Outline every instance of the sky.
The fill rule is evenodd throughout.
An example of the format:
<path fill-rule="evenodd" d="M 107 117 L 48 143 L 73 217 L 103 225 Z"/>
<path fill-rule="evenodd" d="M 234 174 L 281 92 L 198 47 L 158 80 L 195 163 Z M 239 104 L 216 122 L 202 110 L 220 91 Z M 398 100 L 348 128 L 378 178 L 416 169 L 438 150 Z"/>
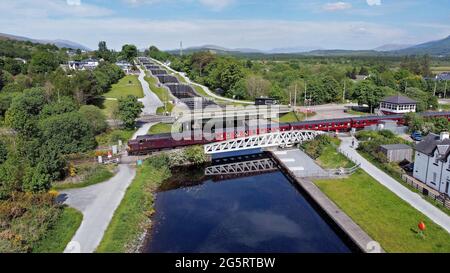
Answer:
<path fill-rule="evenodd" d="M 444 38 L 450 35 L 450 0 L 315 0 L 309 1 L 295 0 L 107 0 L 0 0 L 0 33 L 5 33 L 39 39 L 62 39 L 74 41 L 96 50 L 99 41 L 105 40 L 109 48 L 119 50 L 123 44 L 130 43 L 142 49 L 154 44 L 162 49 L 171 49 L 178 48 L 181 40 L 184 47 L 207 45 L 215 45 L 231 48 L 248 48 L 266 50 L 278 48 L 327 49 L 371 49 L 386 44 L 415 44 Z"/>

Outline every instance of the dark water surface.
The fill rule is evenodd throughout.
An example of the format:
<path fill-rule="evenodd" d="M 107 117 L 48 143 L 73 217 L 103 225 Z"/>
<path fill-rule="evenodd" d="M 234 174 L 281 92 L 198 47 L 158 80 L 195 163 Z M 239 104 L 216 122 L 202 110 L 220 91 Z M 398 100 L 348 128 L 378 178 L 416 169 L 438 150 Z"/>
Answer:
<path fill-rule="evenodd" d="M 190 186 L 174 187 L 174 181 L 167 181 L 162 187 L 163 191 L 157 193 L 155 204 L 156 213 L 153 218 L 154 224 L 143 252 L 174 252 L 178 253 L 217 252 L 225 253 L 232 252 L 268 252 L 293 253 L 310 252 L 316 253 L 339 252 L 351 252 L 350 248 L 337 233 L 298 190 L 292 185 L 284 174 L 280 171 L 247 177 L 234 178 L 220 181 L 214 181 L 207 177 L 202 182 L 198 175 L 194 184 L 187 177 L 196 177 L 184 169 L 181 174 Z"/>

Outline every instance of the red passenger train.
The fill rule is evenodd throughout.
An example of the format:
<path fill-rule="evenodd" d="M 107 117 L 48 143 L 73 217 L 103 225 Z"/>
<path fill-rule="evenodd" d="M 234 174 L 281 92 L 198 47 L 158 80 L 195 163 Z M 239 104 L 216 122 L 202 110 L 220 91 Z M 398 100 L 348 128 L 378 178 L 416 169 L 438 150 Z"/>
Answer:
<path fill-rule="evenodd" d="M 135 139 L 128 142 L 128 155 L 142 155 L 157 151 L 199 144 L 204 144 L 255 135 L 279 131 L 296 130 L 314 130 L 335 132 L 336 131 L 349 131 L 353 128 L 358 129 L 362 129 L 367 126 L 378 124 L 382 120 L 395 120 L 400 125 L 405 124 L 405 115 L 399 115 L 377 116 L 367 116 L 351 118 L 305 121 L 290 123 L 281 123 L 276 126 L 269 125 L 265 128 L 247 127 L 229 129 L 224 132 L 218 132 L 205 135 L 192 135 L 188 138 L 184 138 L 181 140 L 173 140 L 171 133 L 152 135 L 148 135 L 140 136 Z M 450 112 L 425 112 L 419 114 L 425 118 L 444 117 L 450 120 Z"/>

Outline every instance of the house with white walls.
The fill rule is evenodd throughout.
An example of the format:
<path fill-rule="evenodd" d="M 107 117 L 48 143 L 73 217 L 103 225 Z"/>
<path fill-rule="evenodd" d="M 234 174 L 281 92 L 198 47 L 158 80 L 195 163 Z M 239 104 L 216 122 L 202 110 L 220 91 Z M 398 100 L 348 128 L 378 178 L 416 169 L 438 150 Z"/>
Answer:
<path fill-rule="evenodd" d="M 450 138 L 448 132 L 444 132 L 439 135 L 431 133 L 427 136 L 419 143 L 415 146 L 415 158 L 413 176 L 430 187 L 450 197 Z"/>

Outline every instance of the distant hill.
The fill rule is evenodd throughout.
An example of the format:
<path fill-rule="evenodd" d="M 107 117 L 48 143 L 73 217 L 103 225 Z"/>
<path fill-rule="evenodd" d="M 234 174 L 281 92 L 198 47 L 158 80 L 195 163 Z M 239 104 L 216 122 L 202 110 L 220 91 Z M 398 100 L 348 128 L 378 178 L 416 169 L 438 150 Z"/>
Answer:
<path fill-rule="evenodd" d="M 450 36 L 447 36 L 449 37 L 443 39 L 424 43 L 403 49 L 394 51 L 392 53 L 400 55 L 423 55 L 428 54 L 434 56 L 450 56 Z"/>
<path fill-rule="evenodd" d="M 411 47 L 412 46 L 414 46 L 410 44 L 387 44 L 383 45 L 373 49 L 373 50 L 378 51 L 384 52 L 391 51 L 399 50 Z"/>
<path fill-rule="evenodd" d="M 205 45 L 196 47 L 191 47 L 184 49 L 183 48 L 183 53 L 187 54 L 196 53 L 194 52 L 208 51 L 221 55 L 236 55 L 250 53 L 263 53 L 262 51 L 254 49 L 246 48 L 241 48 L 231 49 L 215 45 Z M 180 50 L 178 49 L 175 49 L 167 51 L 168 52 L 175 55 L 179 54 Z"/>
<path fill-rule="evenodd" d="M 388 44 L 369 50 L 354 50 L 332 49 L 331 50 L 311 47 L 300 47 L 277 48 L 265 51 L 255 49 L 241 48 L 231 49 L 215 45 L 207 45 L 196 47 L 185 48 L 183 51 L 186 54 L 202 51 L 209 51 L 221 55 L 248 56 L 255 56 L 288 55 L 297 56 L 295 55 L 306 56 L 352 56 L 350 57 L 366 56 L 370 57 L 375 56 L 394 56 L 417 55 L 424 55 L 426 54 L 434 56 L 450 56 L 450 36 L 444 39 L 425 43 L 417 45 L 395 44 Z M 167 51 L 173 54 L 179 54 L 179 49 L 177 49 Z"/>
<path fill-rule="evenodd" d="M 0 40 L 3 39 L 15 40 L 22 41 L 29 41 L 34 43 L 45 44 L 53 44 L 60 48 L 64 48 L 79 49 L 87 51 L 91 50 L 87 47 L 78 43 L 66 40 L 59 40 L 61 39 L 54 40 L 50 40 L 36 39 L 8 34 L 0 33 Z"/>

